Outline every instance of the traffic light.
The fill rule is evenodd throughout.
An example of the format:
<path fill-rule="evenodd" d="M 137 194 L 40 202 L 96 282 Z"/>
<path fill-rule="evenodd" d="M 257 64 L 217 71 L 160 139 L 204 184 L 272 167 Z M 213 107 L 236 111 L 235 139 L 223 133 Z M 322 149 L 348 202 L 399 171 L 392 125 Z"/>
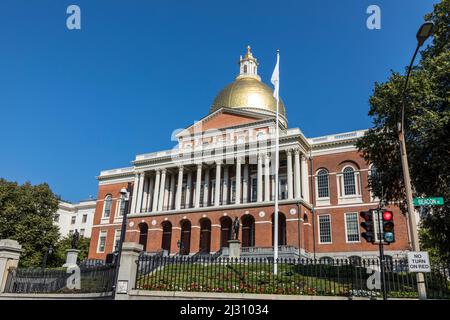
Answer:
<path fill-rule="evenodd" d="M 393 212 L 389 210 L 383 208 L 382 213 L 382 221 L 383 235 L 383 239 L 386 243 L 390 243 L 395 242 L 394 224 L 393 221 Z"/>
<path fill-rule="evenodd" d="M 361 235 L 367 242 L 374 243 L 375 240 L 374 233 L 373 215 L 372 211 L 361 211 L 360 213 L 360 217 L 362 217 L 364 221 L 360 224 L 363 229 L 365 229 L 365 232 L 362 232 Z"/>

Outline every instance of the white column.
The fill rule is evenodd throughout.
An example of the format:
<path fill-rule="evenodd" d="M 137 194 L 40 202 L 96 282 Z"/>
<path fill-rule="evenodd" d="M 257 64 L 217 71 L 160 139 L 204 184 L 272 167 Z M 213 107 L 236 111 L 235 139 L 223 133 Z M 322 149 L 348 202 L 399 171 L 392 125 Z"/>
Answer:
<path fill-rule="evenodd" d="M 157 211 L 159 194 L 160 184 L 160 173 L 161 173 L 160 169 L 158 169 L 156 170 L 155 183 L 153 195 L 152 206 L 152 211 Z"/>
<path fill-rule="evenodd" d="M 235 189 L 235 204 L 240 204 L 241 192 L 241 159 L 242 158 L 238 157 L 236 159 L 236 164 Z"/>
<path fill-rule="evenodd" d="M 198 163 L 197 168 L 196 182 L 195 201 L 195 208 L 199 208 L 200 204 L 201 188 L 201 177 L 202 165 Z"/>
<path fill-rule="evenodd" d="M 129 210 L 133 213 L 136 212 L 136 206 L 138 189 L 139 181 L 139 174 L 138 172 L 135 176 L 133 188 L 132 201 L 131 206 L 131 210 Z"/>
<path fill-rule="evenodd" d="M 295 156 L 295 161 L 294 166 L 295 166 L 294 170 L 295 190 L 295 197 L 296 199 L 300 199 L 301 195 L 301 189 L 300 191 L 301 186 L 300 171 L 300 160 L 299 151 L 297 148 L 294 152 Z"/>
<path fill-rule="evenodd" d="M 262 202 L 262 155 L 260 154 L 258 154 L 257 167 L 257 202 Z"/>
<path fill-rule="evenodd" d="M 229 168 L 226 164 L 224 167 L 224 171 L 223 188 L 223 199 L 222 203 L 225 205 L 228 204 L 228 193 L 229 187 L 228 189 L 229 183 Z"/>
<path fill-rule="evenodd" d="M 270 200 L 270 158 L 268 154 L 265 154 L 264 157 L 264 201 L 268 202 Z"/>
<path fill-rule="evenodd" d="M 209 197 L 209 170 L 210 172 L 209 167 L 206 167 L 205 170 L 204 187 L 204 192 L 203 197 L 204 195 L 203 202 L 203 207 L 206 207 L 210 204 L 208 203 Z"/>
<path fill-rule="evenodd" d="M 308 202 L 310 201 L 309 198 L 310 191 L 309 188 L 309 178 L 308 173 L 307 160 L 305 156 L 302 156 L 301 164 L 302 168 L 302 195 L 304 200 Z"/>
<path fill-rule="evenodd" d="M 293 186 L 292 167 L 292 151 L 290 150 L 286 150 L 287 162 L 287 175 L 288 193 L 288 199 L 292 199 L 293 197 Z"/>
<path fill-rule="evenodd" d="M 140 173 L 139 178 L 138 194 L 136 206 L 136 213 L 140 213 L 142 208 L 142 204 L 143 188 L 145 175 L 144 173 Z"/>
<path fill-rule="evenodd" d="M 187 184 L 186 188 L 185 203 L 185 208 L 189 208 L 191 203 L 190 201 L 191 195 L 192 176 L 192 172 L 190 171 L 188 171 L 187 176 Z"/>
<path fill-rule="evenodd" d="M 166 169 L 162 169 L 161 174 L 160 192 L 159 196 L 158 205 L 158 211 L 162 211 L 163 210 L 163 206 L 166 188 L 165 189 L 166 183 L 166 174 L 167 170 Z"/>
<path fill-rule="evenodd" d="M 182 193 L 183 175 L 183 166 L 179 166 L 178 179 L 177 189 L 176 194 L 176 199 L 175 208 L 176 210 L 180 210 L 181 206 Z"/>
<path fill-rule="evenodd" d="M 147 212 L 148 210 L 147 204 L 149 195 L 149 182 L 150 178 L 149 177 L 145 177 L 144 180 L 143 196 L 142 203 L 142 207 L 141 212 Z"/>
<path fill-rule="evenodd" d="M 169 206 L 169 210 L 171 210 L 174 208 L 174 204 L 175 188 L 175 174 L 171 173 L 170 178 L 171 176 L 170 183 L 169 201 L 168 208 Z"/>
<path fill-rule="evenodd" d="M 243 182 L 242 180 L 243 187 L 242 191 L 243 195 L 242 199 L 243 203 L 247 203 L 248 201 L 248 190 L 249 172 L 249 168 L 247 163 L 245 163 L 244 165 L 243 178 Z"/>
<path fill-rule="evenodd" d="M 221 164 L 220 160 L 217 160 L 216 163 L 216 171 L 215 190 L 215 198 L 214 204 L 215 206 L 219 206 L 220 204 L 220 188 L 221 168 Z"/>
<path fill-rule="evenodd" d="M 155 176 L 154 178 L 153 176 L 149 178 L 149 189 L 147 203 L 147 211 L 151 211 L 153 192 L 154 192 Z"/>

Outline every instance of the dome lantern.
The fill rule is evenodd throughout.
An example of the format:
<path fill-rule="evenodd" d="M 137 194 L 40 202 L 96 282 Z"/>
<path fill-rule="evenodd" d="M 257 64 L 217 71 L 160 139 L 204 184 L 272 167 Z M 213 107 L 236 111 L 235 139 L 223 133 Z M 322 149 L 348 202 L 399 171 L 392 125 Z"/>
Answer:
<path fill-rule="evenodd" d="M 240 71 L 234 82 L 228 85 L 218 93 L 213 102 L 210 109 L 210 114 L 221 108 L 239 109 L 251 111 L 273 116 L 275 116 L 277 104 L 276 100 L 273 96 L 273 88 L 262 82 L 258 72 L 259 63 L 252 53 L 249 45 L 247 51 L 244 57 L 241 56 L 239 61 Z M 287 123 L 285 108 L 283 101 L 280 98 L 279 109 L 279 113 L 282 122 Z"/>

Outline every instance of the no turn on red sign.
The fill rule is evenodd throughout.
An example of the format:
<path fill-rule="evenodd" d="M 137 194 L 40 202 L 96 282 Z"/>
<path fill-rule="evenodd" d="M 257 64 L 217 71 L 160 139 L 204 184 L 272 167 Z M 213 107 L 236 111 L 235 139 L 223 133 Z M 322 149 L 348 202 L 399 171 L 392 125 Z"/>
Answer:
<path fill-rule="evenodd" d="M 409 252 L 408 255 L 408 261 L 409 271 L 412 272 L 431 272 L 431 269 L 429 259 L 428 252 Z"/>

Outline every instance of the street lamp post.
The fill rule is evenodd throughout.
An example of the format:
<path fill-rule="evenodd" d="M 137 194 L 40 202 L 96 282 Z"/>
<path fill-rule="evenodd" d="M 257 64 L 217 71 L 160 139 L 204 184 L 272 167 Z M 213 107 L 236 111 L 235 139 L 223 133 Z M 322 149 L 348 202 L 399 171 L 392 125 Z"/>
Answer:
<path fill-rule="evenodd" d="M 126 188 L 122 188 L 120 191 L 121 197 L 121 201 L 124 201 L 124 210 L 123 214 L 122 221 L 121 233 L 119 242 L 117 246 L 117 251 L 115 261 L 115 270 L 112 294 L 113 294 L 113 299 L 115 298 L 117 286 L 119 272 L 121 255 L 122 251 L 122 246 L 125 239 L 126 230 L 127 222 L 128 204 L 129 200 L 129 193 Z"/>
<path fill-rule="evenodd" d="M 408 218 L 410 233 L 412 248 L 415 252 L 420 250 L 417 226 L 413 202 L 411 182 L 410 178 L 406 147 L 405 139 L 404 120 L 407 87 L 411 69 L 419 49 L 423 44 L 431 35 L 433 31 L 433 23 L 427 22 L 421 26 L 416 36 L 417 40 L 417 46 L 409 66 L 402 95 L 402 106 L 401 121 L 398 125 L 398 135 L 400 146 L 401 159 L 404 181 L 408 211 Z M 417 284 L 419 296 L 419 299 L 427 299 L 423 273 L 417 273 Z"/>
<path fill-rule="evenodd" d="M 46 250 L 45 254 L 44 255 L 41 268 L 44 269 L 45 269 L 48 257 L 50 255 L 53 253 L 53 248 L 51 244 Z"/>

